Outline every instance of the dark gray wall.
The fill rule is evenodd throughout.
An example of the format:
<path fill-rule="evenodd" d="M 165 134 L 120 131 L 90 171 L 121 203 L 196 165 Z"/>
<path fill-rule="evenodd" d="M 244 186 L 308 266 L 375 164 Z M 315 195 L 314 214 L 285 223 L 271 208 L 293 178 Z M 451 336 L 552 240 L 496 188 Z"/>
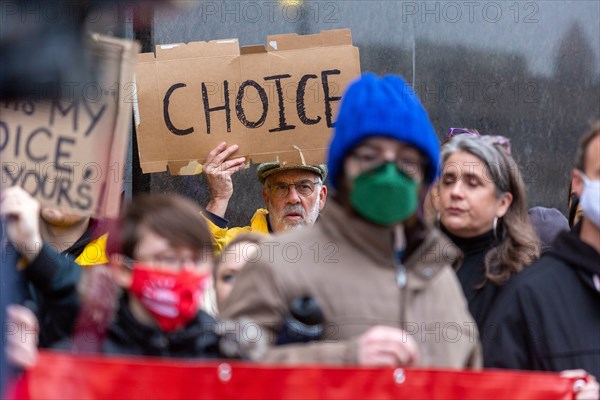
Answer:
<path fill-rule="evenodd" d="M 264 43 L 267 35 L 293 32 L 304 34 L 339 28 L 351 28 L 355 45 L 360 48 L 362 71 L 402 74 L 419 94 L 441 139 L 449 127 L 472 127 L 484 133 L 501 134 L 511 139 L 513 154 L 520 165 L 529 190 L 530 204 L 556 207 L 565 213 L 568 186 L 577 140 L 592 119 L 600 118 L 600 1 L 472 1 L 468 2 L 438 1 L 303 1 L 299 7 L 282 1 L 216 1 L 190 2 L 180 10 L 160 10 L 155 13 L 149 38 L 151 45 L 237 37 L 243 45 Z M 254 167 L 233 177 L 236 190 L 227 215 L 234 224 L 247 224 L 253 212 L 262 202 Z M 204 177 L 172 177 L 165 174 L 152 174 L 148 184 L 151 191 L 177 191 L 195 199 L 203 206 L 208 202 L 208 192 Z M 134 183 L 141 178 L 134 173 Z"/>

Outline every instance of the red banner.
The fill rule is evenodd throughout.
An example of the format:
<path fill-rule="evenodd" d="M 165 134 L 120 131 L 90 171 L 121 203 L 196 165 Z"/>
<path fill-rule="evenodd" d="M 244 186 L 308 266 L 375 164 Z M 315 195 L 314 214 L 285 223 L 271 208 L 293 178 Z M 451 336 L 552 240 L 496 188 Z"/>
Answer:
<path fill-rule="evenodd" d="M 481 372 L 468 371 L 411 369 L 303 366 L 299 367 L 264 365 L 223 360 L 210 362 L 97 356 L 83 356 L 54 352 L 42 352 L 36 367 L 26 372 L 17 384 L 11 397 L 18 399 L 166 399 L 264 399 L 269 398 L 288 399 L 403 398 L 463 399 L 572 399 L 574 379 L 562 378 L 558 374 L 492 370 Z"/>

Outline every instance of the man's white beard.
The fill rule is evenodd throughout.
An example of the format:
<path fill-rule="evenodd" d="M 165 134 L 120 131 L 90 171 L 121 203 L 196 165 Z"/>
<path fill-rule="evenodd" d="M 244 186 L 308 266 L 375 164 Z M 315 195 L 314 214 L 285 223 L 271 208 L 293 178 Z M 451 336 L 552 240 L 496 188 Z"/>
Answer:
<path fill-rule="evenodd" d="M 281 212 L 281 214 L 277 214 L 270 211 L 270 221 L 275 231 L 297 231 L 313 225 L 318 217 L 320 206 L 320 199 L 317 200 L 307 214 L 301 204 L 291 205 L 286 206 Z M 301 220 L 295 223 L 288 223 L 282 217 L 291 211 L 298 213 L 303 217 Z"/>

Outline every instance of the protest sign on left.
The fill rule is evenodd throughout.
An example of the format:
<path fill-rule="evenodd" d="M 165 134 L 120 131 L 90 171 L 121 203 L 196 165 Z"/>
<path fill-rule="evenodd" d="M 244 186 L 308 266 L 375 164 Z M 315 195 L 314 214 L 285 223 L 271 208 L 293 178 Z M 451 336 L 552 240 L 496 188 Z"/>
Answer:
<path fill-rule="evenodd" d="M 114 217 L 118 216 L 123 180 L 123 172 L 130 129 L 134 63 L 140 46 L 135 42 L 96 35 L 91 35 L 86 45 L 96 70 L 94 82 L 73 82 L 69 91 L 53 98 L 14 100 L 0 100 L 0 133 L 1 189 L 16 185 L 24 188 L 44 205 L 56 207 L 75 214 Z"/>

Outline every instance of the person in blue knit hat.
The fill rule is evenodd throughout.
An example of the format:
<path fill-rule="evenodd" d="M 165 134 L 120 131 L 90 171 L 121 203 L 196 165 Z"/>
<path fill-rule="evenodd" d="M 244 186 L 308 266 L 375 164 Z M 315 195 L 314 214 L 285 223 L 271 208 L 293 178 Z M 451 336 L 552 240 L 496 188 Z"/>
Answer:
<path fill-rule="evenodd" d="M 339 176 L 343 169 L 342 163 L 345 156 L 358 144 L 365 139 L 377 137 L 384 137 L 403 142 L 419 151 L 426 160 L 425 179 L 429 184 L 437 177 L 440 149 L 440 145 L 427 114 L 412 88 L 406 84 L 401 77 L 389 75 L 380 79 L 373 74 L 366 73 L 348 88 L 336 124 L 335 132 L 329 147 L 328 167 L 331 182 L 334 188 L 339 188 Z"/>
<path fill-rule="evenodd" d="M 451 264 L 453 246 L 441 232 L 421 220 L 417 211 L 419 201 L 438 174 L 439 143 L 427 115 L 415 93 L 400 77 L 365 74 L 350 85 L 342 99 L 328 157 L 330 185 L 336 192 L 316 225 L 303 230 L 272 237 L 261 245 L 254 260 L 249 261 L 253 266 L 242 271 L 221 313 L 223 320 L 258 324 L 267 343 L 259 346 L 255 336 L 245 344 L 243 335 L 239 335 L 247 356 L 261 362 L 310 364 L 314 363 L 461 368 L 481 366 L 482 361 L 477 329 Z M 321 308 L 325 332 L 308 343 L 276 345 L 278 334 L 288 321 L 291 300 L 300 296 L 310 296 Z"/>

